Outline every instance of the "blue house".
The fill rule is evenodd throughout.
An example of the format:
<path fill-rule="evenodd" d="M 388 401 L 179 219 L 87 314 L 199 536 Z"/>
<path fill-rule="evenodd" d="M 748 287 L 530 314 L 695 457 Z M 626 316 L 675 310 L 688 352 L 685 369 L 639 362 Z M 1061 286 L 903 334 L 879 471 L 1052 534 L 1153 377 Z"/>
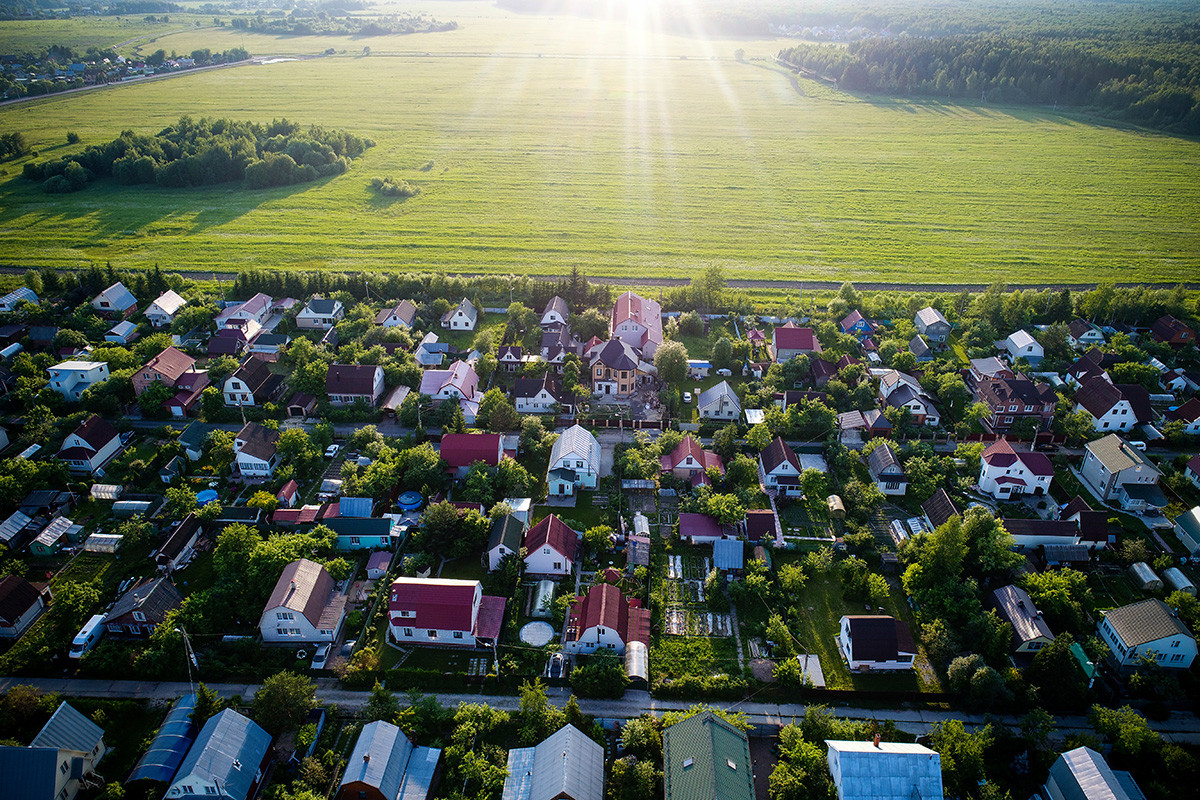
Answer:
<path fill-rule="evenodd" d="M 338 517 L 323 520 L 322 524 L 334 531 L 337 535 L 337 549 L 342 550 L 363 550 L 392 549 L 401 544 L 406 529 L 396 523 L 394 519 L 388 517 L 378 518 Z"/>
<path fill-rule="evenodd" d="M 250 719 L 231 709 L 225 709 L 208 720 L 191 746 L 166 793 L 167 798 L 194 796 L 231 800 L 246 800 L 253 795 L 263 776 L 263 768 L 269 754 L 273 737 Z"/>

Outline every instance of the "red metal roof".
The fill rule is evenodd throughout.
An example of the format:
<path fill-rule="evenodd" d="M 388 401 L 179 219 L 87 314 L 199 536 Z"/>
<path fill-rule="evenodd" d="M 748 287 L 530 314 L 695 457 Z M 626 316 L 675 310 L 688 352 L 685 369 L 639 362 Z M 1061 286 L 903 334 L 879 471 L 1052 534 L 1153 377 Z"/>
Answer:
<path fill-rule="evenodd" d="M 498 434 L 472 433 L 474 434 L 446 434 L 441 439 L 441 456 L 451 468 L 466 467 L 478 461 L 491 466 L 498 465 L 501 455 L 501 447 L 502 437 Z"/>
<path fill-rule="evenodd" d="M 713 518 L 701 513 L 679 513 L 680 537 L 722 538 L 723 534 L 720 524 Z"/>
<path fill-rule="evenodd" d="M 799 350 L 815 352 L 821 352 L 821 348 L 812 328 L 784 327 L 774 329 L 774 343 L 777 350 Z"/>
<path fill-rule="evenodd" d="M 481 603 L 476 620 L 474 635 L 478 638 L 494 639 L 498 638 L 502 629 L 503 619 L 507 598 L 483 595 L 481 599 Z"/>
<path fill-rule="evenodd" d="M 477 581 L 434 579 L 399 578 L 392 584 L 389 603 L 389 615 L 394 625 L 418 628 L 475 632 L 475 617 L 474 596 L 480 585 Z M 400 612 L 412 612 L 407 616 L 402 616 Z"/>
<path fill-rule="evenodd" d="M 578 548 L 578 534 L 555 515 L 551 514 L 536 524 L 526 533 L 525 542 L 526 550 L 531 553 L 544 546 L 548 545 L 571 561 L 575 561 Z"/>
<path fill-rule="evenodd" d="M 1019 461 L 1033 474 L 1037 476 L 1052 476 L 1054 472 L 1053 465 L 1047 456 L 1039 452 L 1016 451 L 1007 440 L 1002 438 L 986 448 L 982 455 L 982 460 L 990 466 L 1000 468 L 1008 467 Z"/>

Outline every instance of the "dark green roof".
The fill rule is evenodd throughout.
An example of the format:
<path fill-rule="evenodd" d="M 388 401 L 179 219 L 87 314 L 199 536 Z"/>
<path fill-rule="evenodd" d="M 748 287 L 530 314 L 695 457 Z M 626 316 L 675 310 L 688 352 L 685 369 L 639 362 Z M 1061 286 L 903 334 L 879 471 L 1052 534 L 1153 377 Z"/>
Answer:
<path fill-rule="evenodd" d="M 754 800 L 755 796 L 747 735 L 710 712 L 704 712 L 675 724 L 664 730 L 665 800 Z"/>
<path fill-rule="evenodd" d="M 518 552 L 521 546 L 524 532 L 522 521 L 510 513 L 497 519 L 492 523 L 487 548 L 488 552 L 503 544 L 509 551 Z"/>

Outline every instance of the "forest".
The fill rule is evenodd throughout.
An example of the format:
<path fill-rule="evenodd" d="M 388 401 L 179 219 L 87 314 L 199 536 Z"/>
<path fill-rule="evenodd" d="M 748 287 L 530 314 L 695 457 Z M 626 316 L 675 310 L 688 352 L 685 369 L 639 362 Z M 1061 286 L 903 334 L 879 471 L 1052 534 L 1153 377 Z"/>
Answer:
<path fill-rule="evenodd" d="M 250 189 L 296 184 L 347 172 L 351 161 L 375 143 L 343 130 L 330 130 L 315 126 L 304 129 L 299 124 L 283 119 L 264 125 L 219 119 L 185 117 L 151 137 L 127 131 L 106 144 L 89 146 L 82 152 L 55 160 L 24 164 L 23 177 L 40 182 L 46 193 L 62 193 L 80 190 L 96 178 L 111 177 L 123 185 L 152 184 L 176 188 L 202 186 L 240 180 Z"/>

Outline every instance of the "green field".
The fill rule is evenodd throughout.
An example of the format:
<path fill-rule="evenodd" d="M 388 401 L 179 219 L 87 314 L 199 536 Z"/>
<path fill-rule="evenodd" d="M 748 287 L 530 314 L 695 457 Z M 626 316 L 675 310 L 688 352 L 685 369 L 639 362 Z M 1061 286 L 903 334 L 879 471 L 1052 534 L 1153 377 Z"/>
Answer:
<path fill-rule="evenodd" d="M 0 108 L 0 131 L 20 130 L 46 155 L 64 155 L 66 130 L 79 132 L 84 144 L 105 141 L 127 128 L 153 133 L 184 113 L 266 121 L 278 117 L 350 129 L 379 142 L 343 177 L 284 189 L 250 192 L 231 187 L 181 191 L 99 184 L 72 195 L 47 195 L 18 176 L 19 164 L 0 167 L 0 264 L 69 266 L 110 261 L 116 266 L 227 270 L 252 267 L 562 274 L 577 264 L 590 275 L 686 277 L 704 264 L 722 264 L 732 279 L 866 280 L 897 283 L 992 282 L 1194 281 L 1200 270 L 1200 150 L 1195 141 L 1098 126 L 1046 110 L 861 99 L 779 72 L 764 61 L 736 62 L 732 50 L 742 46 L 750 59 L 777 51 L 779 41 L 713 42 L 637 32 L 620 24 L 510 15 L 480 4 L 432 3 L 435 17 L 460 21 L 460 31 L 395 37 L 265 37 L 213 29 L 160 37 L 155 46 L 182 51 L 243 45 L 254 54 L 340 51 L 333 57 L 224 69 Z M 367 183 L 380 174 L 420 184 L 425 194 L 407 201 L 376 198 Z"/>

